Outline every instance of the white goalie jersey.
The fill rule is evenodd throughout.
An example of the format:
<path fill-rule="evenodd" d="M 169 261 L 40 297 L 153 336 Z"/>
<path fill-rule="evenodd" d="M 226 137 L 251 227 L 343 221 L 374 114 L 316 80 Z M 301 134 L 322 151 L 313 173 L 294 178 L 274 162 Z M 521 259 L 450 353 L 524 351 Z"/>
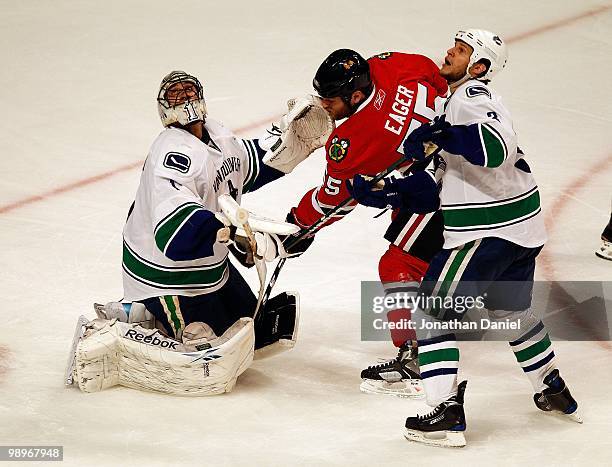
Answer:
<path fill-rule="evenodd" d="M 241 195 L 251 187 L 258 175 L 260 163 L 255 142 L 237 138 L 218 122 L 207 119 L 205 127 L 211 137 L 207 144 L 183 129 L 170 127 L 162 131 L 153 143 L 144 166 L 139 187 L 123 231 L 123 269 L 124 301 L 133 301 L 164 295 L 196 295 L 215 291 L 224 285 L 228 276 L 228 248 L 217 241 L 214 235 L 222 224 L 213 216 L 219 209 L 217 198 L 227 193 L 239 202 Z"/>

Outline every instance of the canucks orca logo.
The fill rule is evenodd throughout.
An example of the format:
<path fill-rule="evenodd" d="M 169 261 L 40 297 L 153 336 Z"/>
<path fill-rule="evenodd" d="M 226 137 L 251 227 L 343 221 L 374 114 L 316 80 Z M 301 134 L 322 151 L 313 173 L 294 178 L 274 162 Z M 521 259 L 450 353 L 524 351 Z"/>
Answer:
<path fill-rule="evenodd" d="M 482 86 L 471 86 L 466 89 L 466 92 L 467 96 L 472 98 L 481 95 L 485 95 L 489 97 L 489 99 L 491 99 L 491 95 L 489 90 L 486 87 Z"/>
<path fill-rule="evenodd" d="M 382 60 L 389 58 L 392 54 L 391 52 L 386 52 L 376 55 L 376 57 Z"/>
<path fill-rule="evenodd" d="M 164 160 L 163 165 L 168 168 L 176 170 L 184 174 L 188 172 L 191 164 L 190 158 L 186 155 L 181 153 L 175 152 L 170 152 L 166 154 Z"/>
<path fill-rule="evenodd" d="M 338 136 L 334 136 L 331 142 L 328 152 L 329 158 L 335 162 L 339 162 L 344 159 L 347 154 L 350 143 L 348 139 L 339 139 Z"/>

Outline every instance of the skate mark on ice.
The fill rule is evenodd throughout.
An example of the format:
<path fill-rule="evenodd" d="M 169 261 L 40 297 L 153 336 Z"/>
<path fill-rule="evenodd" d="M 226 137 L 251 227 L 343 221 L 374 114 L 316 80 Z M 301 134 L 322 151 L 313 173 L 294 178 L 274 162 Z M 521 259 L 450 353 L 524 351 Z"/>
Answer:
<path fill-rule="evenodd" d="M 9 362 L 10 362 L 11 354 L 10 350 L 6 346 L 0 345 L 0 384 L 2 384 L 5 376 L 8 372 L 10 367 Z"/>

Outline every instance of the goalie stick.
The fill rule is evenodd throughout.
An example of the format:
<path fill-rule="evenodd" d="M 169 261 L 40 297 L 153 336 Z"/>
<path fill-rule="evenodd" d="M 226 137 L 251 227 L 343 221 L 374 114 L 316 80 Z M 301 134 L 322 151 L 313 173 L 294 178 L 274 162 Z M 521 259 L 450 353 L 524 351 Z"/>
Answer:
<path fill-rule="evenodd" d="M 314 232 L 332 217 L 353 200 L 353 196 L 349 196 L 338 205 L 323 216 L 316 222 L 306 229 L 302 229 L 295 238 L 289 241 L 285 249 L 288 250 L 308 235 Z M 399 159 L 374 177 L 369 182 L 369 186 L 375 186 L 382 180 L 405 163 L 415 159 L 405 155 Z M 267 286 L 260 305 L 264 307 L 268 299 L 287 258 L 281 258 L 277 264 L 272 274 Z M 427 143 L 425 150 L 425 158 L 422 165 L 424 168 L 429 164 L 438 151 L 438 146 L 432 143 Z M 408 168 L 407 172 L 410 173 L 414 164 Z"/>
<path fill-rule="evenodd" d="M 243 208 L 238 208 L 236 211 L 236 219 L 240 225 L 241 224 L 247 235 L 253 252 L 253 258 L 258 274 L 260 285 L 258 295 L 258 299 L 253 318 L 254 320 L 256 318 L 264 297 L 264 292 L 266 285 L 267 268 L 264 260 L 257 255 L 257 249 L 256 240 L 252 229 L 249 223 L 249 212 Z"/>

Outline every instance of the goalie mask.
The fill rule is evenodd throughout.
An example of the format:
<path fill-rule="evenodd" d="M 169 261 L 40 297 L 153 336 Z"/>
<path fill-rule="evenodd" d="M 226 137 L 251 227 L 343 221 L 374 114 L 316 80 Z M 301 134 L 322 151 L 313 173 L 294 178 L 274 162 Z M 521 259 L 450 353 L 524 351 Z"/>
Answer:
<path fill-rule="evenodd" d="M 202 85 L 197 78 L 182 71 L 173 71 L 162 79 L 157 99 L 159 115 L 165 128 L 175 123 L 185 126 L 196 121 L 204 121 L 207 114 Z"/>
<path fill-rule="evenodd" d="M 500 37 L 489 31 L 477 29 L 468 29 L 458 31 L 455 36 L 455 40 L 464 42 L 473 48 L 473 50 L 467 70 L 474 64 L 484 59 L 488 64 L 488 68 L 484 75 L 477 78 L 479 80 L 488 81 L 492 79 L 494 75 L 503 69 L 507 63 L 508 55 L 506 44 Z"/>

